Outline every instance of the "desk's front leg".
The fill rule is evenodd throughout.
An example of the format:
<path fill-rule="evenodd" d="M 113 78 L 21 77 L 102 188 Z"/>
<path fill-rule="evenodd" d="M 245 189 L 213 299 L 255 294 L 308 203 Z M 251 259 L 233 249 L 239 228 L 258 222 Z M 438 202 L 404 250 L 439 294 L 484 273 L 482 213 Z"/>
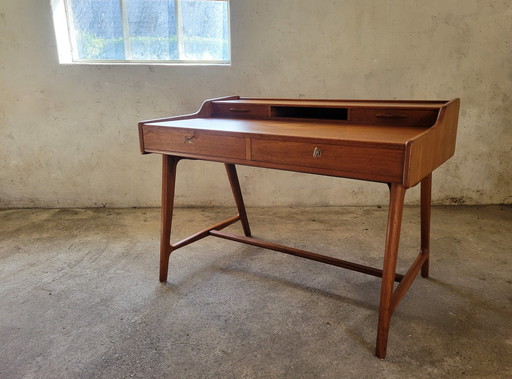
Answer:
<path fill-rule="evenodd" d="M 161 283 L 167 281 L 168 271 L 169 257 L 172 251 L 170 240 L 172 221 L 174 199 L 175 187 L 176 169 L 179 158 L 173 156 L 163 155 L 162 166 L 162 187 L 161 210 L 161 223 L 160 246 L 160 272 L 159 279 Z"/>
<path fill-rule="evenodd" d="M 391 301 L 394 289 L 394 283 L 400 235 L 402 217 L 404 200 L 406 189 L 399 183 L 392 183 L 390 186 L 390 199 L 387 226 L 386 242 L 383 265 L 379 313 L 376 348 L 376 356 L 383 359 L 385 358 L 387 345 L 390 322 L 393 311 Z"/>
<path fill-rule="evenodd" d="M 421 194 L 420 192 L 421 203 L 420 207 L 421 213 L 421 253 L 427 257 L 421 268 L 421 273 L 422 277 L 427 278 L 429 275 L 429 265 L 430 243 L 431 203 L 432 174 L 430 174 L 421 181 Z"/>

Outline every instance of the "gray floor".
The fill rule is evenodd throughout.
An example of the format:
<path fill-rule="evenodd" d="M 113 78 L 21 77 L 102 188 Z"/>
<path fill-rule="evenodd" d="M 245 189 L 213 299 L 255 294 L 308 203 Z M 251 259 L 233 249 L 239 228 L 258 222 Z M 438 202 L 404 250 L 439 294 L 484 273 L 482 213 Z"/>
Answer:
<path fill-rule="evenodd" d="M 0 378 L 215 378 L 472 377 L 512 377 L 512 208 L 499 206 L 471 207 L 435 207 L 433 211 L 431 279 L 417 278 L 393 317 L 386 361 L 373 357 L 380 283 L 377 278 L 298 258 L 211 237 L 172 253 L 169 284 L 158 283 L 159 209 L 0 210 Z M 377 208 L 265 208 L 248 210 L 254 235 L 300 248 L 380 267 L 387 209 Z M 177 209 L 176 238 L 183 237 L 234 213 L 231 209 Z M 417 208 L 406 208 L 400 250 L 399 271 L 403 271 L 416 253 L 419 242 Z M 238 232 L 239 224 L 229 228 Z"/>

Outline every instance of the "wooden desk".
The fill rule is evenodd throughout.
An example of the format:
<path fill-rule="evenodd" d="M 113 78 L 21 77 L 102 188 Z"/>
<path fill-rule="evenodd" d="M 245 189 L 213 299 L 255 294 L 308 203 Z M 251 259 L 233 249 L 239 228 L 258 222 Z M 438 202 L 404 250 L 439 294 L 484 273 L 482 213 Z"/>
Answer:
<path fill-rule="evenodd" d="M 376 357 L 385 358 L 391 315 L 419 272 L 424 277 L 428 277 L 431 191 L 431 173 L 454 154 L 460 99 L 448 101 L 398 101 L 271 99 L 244 98 L 234 96 L 205 101 L 196 114 L 139 122 L 140 149 L 142 153 L 158 153 L 163 155 L 160 257 L 160 281 L 167 281 L 169 257 L 172 251 L 208 236 L 215 236 L 310 259 L 382 278 L 376 348 Z M 390 191 L 387 232 L 382 270 L 257 239 L 252 237 L 236 170 L 236 164 L 387 183 Z M 238 210 L 238 215 L 204 229 L 181 241 L 171 244 L 170 239 L 177 162 L 184 157 L 224 163 Z M 416 259 L 404 275 L 395 273 L 405 191 L 421 182 L 421 249 Z M 220 230 L 238 221 L 242 223 L 245 236 L 224 233 Z M 399 283 L 395 289 L 394 281 Z"/>

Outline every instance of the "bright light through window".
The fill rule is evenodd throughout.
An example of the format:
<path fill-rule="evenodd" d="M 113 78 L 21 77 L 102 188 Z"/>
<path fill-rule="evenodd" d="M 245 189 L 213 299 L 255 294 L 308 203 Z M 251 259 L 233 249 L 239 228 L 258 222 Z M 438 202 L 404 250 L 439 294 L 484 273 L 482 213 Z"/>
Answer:
<path fill-rule="evenodd" d="M 52 5 L 60 62 L 65 63 L 99 63 L 134 62 L 221 64 L 230 63 L 229 0 L 52 0 Z"/>

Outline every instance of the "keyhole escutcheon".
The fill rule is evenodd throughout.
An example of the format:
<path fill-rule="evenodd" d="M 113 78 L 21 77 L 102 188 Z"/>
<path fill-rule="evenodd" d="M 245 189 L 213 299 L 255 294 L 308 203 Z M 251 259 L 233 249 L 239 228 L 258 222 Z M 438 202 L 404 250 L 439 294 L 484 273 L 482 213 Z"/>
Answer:
<path fill-rule="evenodd" d="M 315 147 L 313 153 L 313 158 L 317 158 L 321 156 L 321 149 L 317 147 Z"/>

